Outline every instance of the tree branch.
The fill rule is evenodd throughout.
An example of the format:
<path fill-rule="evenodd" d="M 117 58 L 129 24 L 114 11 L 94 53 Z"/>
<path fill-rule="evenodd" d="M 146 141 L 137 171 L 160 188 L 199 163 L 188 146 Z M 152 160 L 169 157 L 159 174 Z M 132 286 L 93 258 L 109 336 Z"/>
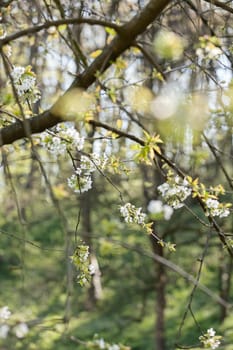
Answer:
<path fill-rule="evenodd" d="M 223 306 L 227 309 L 232 308 L 232 304 L 228 302 L 213 292 L 207 287 L 201 283 L 200 284 L 199 277 L 197 277 L 197 278 L 190 274 L 185 270 L 171 261 L 153 252 L 150 252 L 143 249 L 139 246 L 132 245 L 109 237 L 107 237 L 106 240 L 130 250 L 134 251 L 140 254 L 152 259 L 162 265 L 163 265 L 176 273 L 181 276 L 189 282 L 194 285 L 194 287 L 199 289 L 218 303 Z M 95 238 L 98 238 L 93 235 L 91 235 Z"/>
<path fill-rule="evenodd" d="M 79 88 L 86 89 L 96 81 L 96 74 L 99 72 L 103 72 L 126 50 L 133 44 L 137 36 L 143 33 L 147 27 L 149 25 L 156 19 L 171 0 L 151 0 L 145 8 L 131 20 L 129 22 L 122 26 L 120 32 L 112 41 L 84 72 L 76 78 L 71 86 L 68 90 L 72 88 Z M 53 106 L 51 109 L 39 115 L 27 120 L 28 126 L 30 129 L 31 133 L 38 133 L 43 131 L 47 128 L 51 127 L 62 121 L 62 117 L 54 113 Z M 13 143 L 13 142 L 26 136 L 23 123 L 14 123 L 0 130 L 0 146 Z M 9 41 L 17 38 L 17 33 L 14 33 L 9 40 L 9 36 L 1 40 L 1 44 L 9 42 Z"/>
<path fill-rule="evenodd" d="M 218 7 L 228 12 L 233 14 L 233 8 L 232 8 L 224 3 L 220 1 L 216 0 L 204 0 L 204 1 L 216 6 L 217 7 Z"/>
<path fill-rule="evenodd" d="M 111 131 L 121 137 L 124 137 L 129 139 L 141 145 L 141 146 L 145 146 L 145 141 L 133 135 L 120 130 L 110 126 L 107 124 L 98 121 L 92 120 L 90 120 L 89 123 L 96 127 L 100 127 L 107 130 Z M 233 248 L 227 244 L 226 238 L 224 233 L 221 228 L 216 221 L 210 214 L 208 218 L 209 223 L 211 228 L 212 226 L 217 233 L 222 244 L 227 248 L 229 254 L 233 259 Z M 178 167 L 168 158 L 167 158 L 165 154 L 154 149 L 154 157 L 158 157 L 158 158 L 166 163 L 172 169 L 182 178 L 184 179 L 187 175 Z M 206 212 L 205 203 L 200 195 L 197 195 L 196 198 L 204 213 Z"/>
<path fill-rule="evenodd" d="M 58 27 L 61 25 L 68 24 L 66 25 L 73 24 L 85 24 L 102 26 L 111 28 L 115 30 L 116 32 L 120 32 L 122 27 L 122 26 L 116 24 L 111 22 L 90 18 L 86 18 L 82 17 L 80 18 L 70 18 L 62 19 L 51 21 L 46 21 L 45 23 L 31 27 L 25 29 L 12 34 L 7 36 L 4 38 L 0 40 L 0 47 L 22 37 L 34 34 L 51 27 Z"/>

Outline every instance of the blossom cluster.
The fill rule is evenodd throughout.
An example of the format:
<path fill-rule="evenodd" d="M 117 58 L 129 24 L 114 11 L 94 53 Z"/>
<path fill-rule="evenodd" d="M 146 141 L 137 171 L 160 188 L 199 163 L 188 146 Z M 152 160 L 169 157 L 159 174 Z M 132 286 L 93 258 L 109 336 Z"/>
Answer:
<path fill-rule="evenodd" d="M 12 331 L 15 335 L 18 338 L 22 338 L 26 336 L 29 330 L 27 324 L 24 322 L 17 323 L 15 326 L 11 327 L 7 322 L 10 318 L 11 316 L 11 312 L 8 307 L 9 306 L 5 306 L 0 309 L 0 338 L 5 339 L 7 338 L 9 332 Z"/>
<path fill-rule="evenodd" d="M 73 263 L 79 271 L 79 274 L 77 278 L 78 279 L 78 283 L 82 286 L 86 285 L 90 280 L 91 276 L 95 273 L 95 269 L 93 265 L 89 263 L 89 254 L 90 256 L 89 250 L 89 246 L 88 246 L 84 244 L 81 244 L 76 247 L 74 254 L 70 257 Z"/>
<path fill-rule="evenodd" d="M 75 170 L 75 174 L 74 174 L 69 178 L 67 180 L 68 186 L 76 193 L 82 193 L 86 192 L 90 189 L 92 188 L 92 179 L 90 175 L 83 176 L 81 177 L 79 173 L 79 168 Z"/>
<path fill-rule="evenodd" d="M 19 66 L 14 66 L 11 72 L 11 76 L 13 80 L 14 86 L 20 99 L 24 102 L 27 101 L 33 103 L 34 103 L 40 99 L 40 93 L 36 85 L 36 75 L 31 70 L 31 66 L 27 66 L 26 68 Z"/>
<path fill-rule="evenodd" d="M 145 225 L 145 222 L 146 214 L 142 212 L 142 208 L 137 208 L 133 205 L 130 203 L 126 203 L 125 205 L 120 207 L 120 212 L 126 223 L 135 223 L 141 225 Z"/>
<path fill-rule="evenodd" d="M 206 348 L 210 348 L 214 350 L 214 349 L 218 348 L 221 343 L 220 340 L 222 338 L 221 336 L 217 336 L 215 335 L 216 333 L 214 329 L 212 328 L 211 328 L 207 330 L 207 331 L 204 335 L 200 336 L 199 339 L 204 346 Z"/>
<path fill-rule="evenodd" d="M 212 37 L 207 35 L 203 36 L 202 35 L 199 39 L 199 46 L 196 50 L 196 53 L 199 58 L 203 59 L 207 59 L 212 60 L 218 58 L 222 53 L 222 51 L 219 46 L 220 46 L 220 42 L 219 39 L 213 36 Z"/>
<path fill-rule="evenodd" d="M 97 339 L 94 341 L 94 345 L 98 347 L 97 348 L 101 349 L 116 350 L 120 350 L 120 348 L 118 344 L 112 344 L 114 345 L 107 344 L 103 338 L 99 338 L 101 339 Z"/>
<path fill-rule="evenodd" d="M 152 234 L 155 239 L 157 239 L 157 243 L 164 247 L 168 248 L 169 251 L 174 252 L 175 250 L 175 244 L 169 243 L 171 242 L 166 242 L 161 239 L 157 236 L 153 234 L 153 230 L 152 228 L 153 222 L 146 223 L 146 214 L 142 212 L 142 208 L 141 207 L 137 208 L 133 205 L 129 203 L 124 204 L 126 205 L 120 206 L 120 212 L 126 223 L 135 223 L 141 226 L 145 229 L 146 233 L 150 235 Z M 161 214 L 161 210 L 164 210 L 163 214 L 165 219 L 169 220 L 173 212 L 172 208 L 168 206 L 162 206 L 162 202 L 158 201 L 161 205 L 159 209 L 159 214 Z M 148 211 L 155 212 L 155 209 L 158 212 L 156 207 L 158 207 L 157 202 L 156 204 L 157 201 L 151 201 L 148 206 Z"/>
<path fill-rule="evenodd" d="M 190 187 L 188 182 L 186 179 L 182 179 L 178 176 L 177 175 L 174 179 L 169 177 L 168 181 L 159 186 L 158 185 L 158 190 L 164 199 L 169 205 L 175 209 L 181 208 L 184 204 L 182 203 L 191 195 L 192 191 L 191 187 Z"/>
<path fill-rule="evenodd" d="M 173 208 L 170 206 L 165 204 L 164 206 L 161 200 L 151 200 L 149 203 L 147 208 L 149 213 L 154 216 L 156 216 L 156 220 L 157 219 L 161 218 L 169 221 L 173 213 Z"/>
<path fill-rule="evenodd" d="M 61 123 L 55 128 L 54 132 L 50 132 L 46 131 L 41 134 L 41 144 L 49 150 L 49 152 L 57 156 L 64 154 L 67 151 L 76 150 L 80 151 L 83 149 L 84 145 L 84 138 L 80 136 L 79 132 L 73 127 L 75 126 L 64 124 L 66 123 Z"/>
<path fill-rule="evenodd" d="M 101 171 L 105 169 L 108 159 L 108 157 L 104 154 L 101 158 L 98 154 L 94 153 L 89 156 L 89 157 L 85 155 L 81 155 L 78 168 L 76 166 L 75 172 L 71 177 L 67 179 L 68 185 L 71 189 L 72 188 L 75 193 L 83 193 L 87 191 L 92 188 L 92 175 L 91 175 L 97 168 Z"/>
<path fill-rule="evenodd" d="M 77 151 L 82 151 L 84 147 L 84 139 L 76 129 L 72 125 L 65 123 L 61 123 L 55 128 L 53 132 L 47 131 L 41 134 L 41 144 L 49 150 L 49 152 L 57 156 L 65 154 L 66 152 Z M 67 179 L 68 185 L 75 193 L 83 193 L 87 191 L 92 188 L 92 173 L 97 169 L 103 171 L 107 165 L 108 161 L 108 157 L 106 155 L 100 156 L 96 153 L 93 153 L 88 156 L 81 154 L 80 158 L 78 161 L 78 166 L 76 166 L 74 174 L 73 174 Z"/>
<path fill-rule="evenodd" d="M 207 210 L 207 215 L 217 216 L 221 218 L 226 217 L 230 214 L 230 210 L 229 209 L 228 204 L 218 203 L 220 202 L 216 199 L 208 198 L 205 202 Z"/>
<path fill-rule="evenodd" d="M 102 338 L 97 338 L 92 341 L 90 341 L 87 343 L 87 347 L 90 348 L 100 349 L 107 350 L 129 350 L 131 349 L 127 346 L 120 344 L 111 344 L 107 342 Z"/>

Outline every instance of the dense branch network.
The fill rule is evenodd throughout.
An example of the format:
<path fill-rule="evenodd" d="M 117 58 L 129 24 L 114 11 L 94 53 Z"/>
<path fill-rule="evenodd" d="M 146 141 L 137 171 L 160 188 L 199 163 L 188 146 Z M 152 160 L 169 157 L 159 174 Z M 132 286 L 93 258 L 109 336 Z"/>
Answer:
<path fill-rule="evenodd" d="M 85 23 L 91 25 L 99 25 L 111 28 L 115 30 L 117 34 L 110 43 L 104 48 L 102 52 L 85 71 L 76 77 L 69 89 L 65 92 L 64 96 L 70 91 L 75 88 L 79 88 L 85 90 L 93 84 L 97 79 L 97 75 L 102 73 L 126 50 L 131 46 L 135 46 L 135 39 L 146 30 L 146 29 L 161 13 L 170 2 L 169 0 L 162 0 L 158 1 L 150 1 L 146 7 L 129 22 L 120 26 L 116 24 L 101 20 L 85 18 L 80 18 L 64 19 L 53 21 L 48 21 L 43 24 L 28 28 L 3 38 L 0 42 L 0 47 L 23 36 L 33 34 L 53 26 L 58 26 L 64 24 L 78 24 Z M 10 144 L 15 141 L 28 135 L 28 130 L 32 134 L 41 132 L 63 121 L 63 115 L 59 108 L 61 97 L 50 109 L 42 113 L 22 122 L 18 121 L 0 130 L 0 145 Z M 93 120 L 87 121 L 95 127 L 101 127 L 107 130 L 111 130 L 120 136 L 130 139 L 143 146 L 144 141 L 130 134 L 114 128 L 106 124 Z M 154 150 L 155 156 L 162 160 L 182 178 L 186 178 L 184 172 L 179 168 L 161 152 Z M 229 254 L 233 257 L 232 248 L 227 246 L 225 238 L 224 234 L 213 217 L 209 216 L 210 223 L 218 233 L 222 243 L 228 247 Z M 205 207 L 201 198 L 197 197 L 201 207 L 205 212 Z M 218 2 L 213 3 L 218 6 Z"/>
<path fill-rule="evenodd" d="M 85 90 L 96 81 L 96 73 L 102 73 L 126 50 L 132 45 L 137 36 L 143 33 L 146 29 L 161 13 L 170 1 L 168 0 L 160 0 L 158 1 L 152 1 L 137 15 L 130 21 L 121 27 L 113 25 L 114 29 L 117 29 L 119 33 L 86 70 L 74 80 L 70 88 L 81 88 Z M 27 120 L 28 127 L 32 133 L 38 133 L 57 124 L 62 121 L 62 116 L 54 113 L 53 106 L 51 109 L 43 113 Z M 0 145 L 9 144 L 17 140 L 26 136 L 25 129 L 25 125 L 20 123 L 16 123 L 2 129 L 0 135 Z M 1 42 L 0 40 L 0 48 L 3 43 L 7 43 L 23 35 L 29 34 L 33 31 L 33 27 L 28 30 L 22 31 L 21 33 L 10 36 Z M 49 22 L 35 28 L 35 32 L 39 31 L 47 26 L 47 28 L 51 26 Z M 99 24 L 106 25 L 106 22 L 101 22 L 97 23 L 96 20 L 88 21 L 93 24 Z M 59 21 L 57 24 L 58 26 L 65 21 Z"/>

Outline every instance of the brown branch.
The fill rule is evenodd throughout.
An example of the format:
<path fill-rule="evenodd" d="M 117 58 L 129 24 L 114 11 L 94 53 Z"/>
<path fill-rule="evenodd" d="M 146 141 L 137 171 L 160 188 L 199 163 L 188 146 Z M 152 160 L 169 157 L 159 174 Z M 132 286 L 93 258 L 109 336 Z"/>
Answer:
<path fill-rule="evenodd" d="M 209 3 L 226 11 L 233 14 L 233 8 L 232 8 L 224 3 L 220 1 L 216 0 L 204 0 L 204 1 Z"/>
<path fill-rule="evenodd" d="M 134 43 L 136 44 L 134 46 L 138 48 L 147 60 L 161 75 L 164 81 L 168 80 L 167 79 L 162 69 L 158 63 L 156 61 L 153 55 L 144 47 L 138 43 Z"/>
<path fill-rule="evenodd" d="M 203 132 L 203 137 L 211 152 L 215 158 L 216 161 L 224 174 L 226 179 L 228 183 L 230 188 L 233 190 L 233 180 L 229 175 L 226 169 L 223 164 L 222 160 L 221 159 L 218 155 L 214 147 L 210 142 L 209 140 Z"/>
<path fill-rule="evenodd" d="M 164 265 L 164 266 L 173 271 L 182 277 L 199 289 L 218 303 L 228 309 L 228 308 L 232 308 L 232 304 L 228 302 L 213 292 L 207 287 L 201 283 L 200 284 L 199 278 L 197 278 L 190 274 L 185 270 L 171 261 L 153 252 L 150 252 L 141 248 L 141 247 L 133 245 L 108 237 L 107 236 L 106 240 L 130 250 L 134 251 L 140 254 L 152 259 L 160 264 Z M 97 236 L 93 235 L 92 234 L 93 238 L 98 238 Z"/>
<path fill-rule="evenodd" d="M 143 33 L 149 24 L 150 24 L 160 15 L 162 11 L 170 1 L 168 0 L 151 0 L 148 4 L 142 11 L 126 24 L 122 26 L 120 32 L 95 60 L 81 75 L 76 78 L 70 88 L 70 89 L 79 87 L 80 88 L 86 89 L 97 80 L 96 75 L 99 72 L 103 72 L 126 50 L 133 44 L 137 36 Z M 62 121 L 62 116 L 54 112 L 57 109 L 53 108 L 39 115 L 25 121 L 27 123 L 26 127 L 21 123 L 14 123 L 0 130 L 0 145 L 9 144 L 28 135 L 24 130 L 30 128 L 31 133 L 38 133 L 57 124 Z M 126 137 L 142 145 L 145 144 L 143 140 L 113 128 L 105 124 L 93 120 L 88 123 L 99 126 L 117 133 L 121 136 Z M 231 257 L 233 257 L 233 249 L 226 244 L 225 236 L 215 219 L 210 216 L 207 218 L 218 234 L 221 241 L 226 247 Z M 161 154 L 154 150 L 156 156 L 163 160 L 183 178 L 185 177 L 185 174 L 170 160 L 163 154 Z M 205 210 L 205 205 L 201 198 L 198 195 L 197 199 L 204 212 Z"/>
<path fill-rule="evenodd" d="M 76 78 L 70 88 L 77 87 L 84 89 L 86 89 L 96 81 L 96 74 L 99 72 L 103 72 L 126 50 L 133 44 L 137 36 L 143 33 L 149 24 L 150 24 L 160 15 L 162 11 L 171 0 L 156 0 L 158 1 L 151 0 L 147 6 L 142 11 L 126 24 L 121 27 L 121 33 L 117 35 L 112 41 L 84 72 Z M 27 120 L 31 133 L 38 133 L 57 124 L 62 121 L 61 116 L 54 113 L 53 106 L 51 109 L 39 115 Z M 0 145 L 10 144 L 19 139 L 26 137 L 24 126 L 20 123 L 14 123 L 0 130 Z M 10 37 L 12 38 L 7 37 L 2 39 L 1 43 L 5 43 L 13 40 L 12 37 L 17 38 L 17 33 Z"/>
<path fill-rule="evenodd" d="M 90 120 L 89 123 L 96 127 L 100 127 L 113 132 L 121 137 L 124 137 L 129 139 L 143 146 L 145 145 L 145 141 L 133 135 L 120 130 L 98 121 L 92 120 Z M 219 238 L 222 243 L 227 249 L 229 254 L 230 254 L 231 258 L 233 258 L 233 248 L 228 245 L 226 241 L 225 235 L 221 228 L 216 221 L 211 215 L 208 215 L 208 220 L 210 224 L 215 230 L 218 234 Z M 174 163 L 168 158 L 167 158 L 165 154 L 161 153 L 154 149 L 154 155 L 165 162 L 165 163 L 169 165 L 171 169 L 173 169 L 180 177 L 184 179 L 186 175 L 181 169 L 177 167 L 175 163 Z M 205 203 L 200 195 L 199 195 L 195 197 L 205 214 L 206 210 Z"/>
<path fill-rule="evenodd" d="M 188 311 L 190 311 L 192 316 L 192 314 L 191 307 L 194 296 L 195 293 L 198 285 L 196 283 L 192 289 L 191 294 L 190 292 L 189 300 L 182 318 L 179 328 L 178 334 L 178 338 L 180 338 L 183 327 L 185 323 L 185 321 L 187 317 Z M 206 240 L 205 246 L 200 259 L 200 263 L 196 279 L 198 283 L 199 283 L 203 266 L 204 260 L 206 256 L 209 245 L 210 238 L 211 236 L 211 232 L 210 230 Z M 199 324 L 197 324 L 198 328 L 200 328 Z"/>
<path fill-rule="evenodd" d="M 5 231 L 1 229 L 0 230 L 0 234 L 2 234 L 14 239 L 25 244 L 28 244 L 41 250 L 47 251 L 52 252 L 50 251 L 62 253 L 64 254 L 64 250 L 60 249 L 52 248 L 47 248 L 39 245 L 30 240 L 23 238 L 11 233 Z"/>
<path fill-rule="evenodd" d="M 85 24 L 102 26 L 111 28 L 115 30 L 116 32 L 120 32 L 122 27 L 122 26 L 116 24 L 111 22 L 91 18 L 87 18 L 81 17 L 82 18 L 77 18 L 61 19 L 52 21 L 48 21 L 42 24 L 33 26 L 17 32 L 7 36 L 4 38 L 0 40 L 0 47 L 22 37 L 31 35 L 39 32 L 45 29 L 47 29 L 51 27 L 59 27 L 60 25 L 69 24 Z"/>

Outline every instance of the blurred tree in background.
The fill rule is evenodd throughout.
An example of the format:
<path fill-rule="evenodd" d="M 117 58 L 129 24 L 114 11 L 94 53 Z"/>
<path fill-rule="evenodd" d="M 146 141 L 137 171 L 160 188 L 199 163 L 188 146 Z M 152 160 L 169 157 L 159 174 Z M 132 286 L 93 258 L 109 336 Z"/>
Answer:
<path fill-rule="evenodd" d="M 233 79 L 233 48 L 232 44 L 233 8 L 231 1 L 203 0 L 170 1 L 164 0 L 65 1 L 61 0 L 0 0 L 0 86 L 1 205 L 0 228 L 0 272 L 1 282 L 0 305 L 0 349 L 104 349 L 113 350 L 140 349 L 156 350 L 216 348 L 230 350 L 233 343 L 231 307 L 232 290 L 231 286 L 233 253 L 232 208 L 233 179 L 232 175 Z"/>

